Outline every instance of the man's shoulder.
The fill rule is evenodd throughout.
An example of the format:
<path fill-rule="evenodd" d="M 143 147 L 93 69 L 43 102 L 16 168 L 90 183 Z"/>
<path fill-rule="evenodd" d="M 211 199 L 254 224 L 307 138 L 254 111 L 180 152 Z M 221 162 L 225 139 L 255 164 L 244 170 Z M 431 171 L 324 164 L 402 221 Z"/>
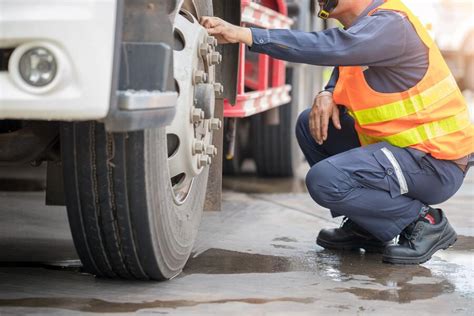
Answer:
<path fill-rule="evenodd" d="M 397 22 L 404 21 L 408 21 L 407 16 L 407 15 L 402 12 L 392 10 L 384 9 L 378 9 L 372 14 L 367 16 L 367 18 L 373 18 L 384 19 L 390 21 L 399 21 Z"/>
<path fill-rule="evenodd" d="M 384 10 L 382 9 L 377 11 L 373 15 L 368 15 L 362 18 L 355 24 L 348 29 L 351 32 L 359 32 L 364 29 L 368 30 L 372 30 L 376 29 L 381 30 L 388 32 L 394 31 L 400 31 L 400 29 L 405 27 L 406 23 L 409 23 L 408 19 L 401 13 L 395 11 L 389 10 Z"/>

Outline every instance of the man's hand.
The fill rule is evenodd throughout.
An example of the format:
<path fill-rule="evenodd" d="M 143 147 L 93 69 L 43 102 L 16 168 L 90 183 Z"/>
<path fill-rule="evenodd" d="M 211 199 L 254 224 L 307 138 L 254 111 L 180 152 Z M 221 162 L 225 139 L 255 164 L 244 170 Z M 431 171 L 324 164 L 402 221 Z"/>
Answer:
<path fill-rule="evenodd" d="M 240 43 L 244 43 L 249 46 L 252 46 L 253 41 L 251 32 L 249 28 L 242 27 L 231 24 L 219 18 L 215 17 L 211 17 L 203 16 L 200 20 L 200 24 L 204 26 L 207 30 L 209 35 L 215 36 L 219 44 Z"/>
<path fill-rule="evenodd" d="M 338 129 L 341 129 L 341 126 L 339 116 L 339 110 L 337 106 L 334 102 L 332 94 L 330 91 L 323 91 L 317 95 L 314 101 L 312 110 L 310 114 L 309 123 L 310 131 L 313 137 L 320 146 L 327 139 L 329 119 L 332 118 L 333 125 Z"/>

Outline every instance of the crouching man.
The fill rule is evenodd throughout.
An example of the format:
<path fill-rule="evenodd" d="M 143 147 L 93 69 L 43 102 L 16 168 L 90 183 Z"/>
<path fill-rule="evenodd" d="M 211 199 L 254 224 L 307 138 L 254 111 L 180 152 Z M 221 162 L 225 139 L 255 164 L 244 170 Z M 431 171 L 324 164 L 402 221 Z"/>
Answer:
<path fill-rule="evenodd" d="M 318 204 L 331 210 L 333 216 L 344 216 L 343 224 L 338 229 L 322 229 L 317 238 L 318 245 L 330 249 L 364 249 L 383 253 L 383 262 L 409 264 L 424 263 L 438 250 L 445 249 L 455 243 L 457 236 L 442 210 L 429 206 L 446 201 L 460 188 L 474 151 L 474 128 L 471 124 L 466 103 L 438 48 L 416 16 L 399 0 L 320 0 L 320 16 L 338 19 L 344 27 L 309 33 L 289 30 L 268 30 L 235 26 L 217 18 L 204 17 L 201 22 L 220 43 L 245 43 L 254 51 L 288 61 L 336 67 L 326 89 L 316 96 L 313 106 L 300 115 L 296 130 L 296 136 L 311 168 L 306 178 L 309 193 Z M 397 235 L 399 239 L 397 246 L 390 243 Z"/>

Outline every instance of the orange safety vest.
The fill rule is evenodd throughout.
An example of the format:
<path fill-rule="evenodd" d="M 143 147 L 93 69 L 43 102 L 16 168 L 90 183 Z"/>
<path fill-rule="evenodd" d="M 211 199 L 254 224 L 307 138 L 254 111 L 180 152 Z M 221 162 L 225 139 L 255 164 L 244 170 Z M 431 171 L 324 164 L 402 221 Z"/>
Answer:
<path fill-rule="evenodd" d="M 346 106 L 355 120 L 355 127 L 362 145 L 366 145 L 384 141 L 399 147 L 411 147 L 429 153 L 437 159 L 454 160 L 465 156 L 474 152 L 474 126 L 471 124 L 467 104 L 439 50 L 426 30 L 409 9 L 399 0 L 386 0 L 384 4 L 369 13 L 370 15 L 379 10 L 392 10 L 407 17 L 414 27 L 417 33 L 429 50 L 429 64 L 427 72 L 419 83 L 406 91 L 397 93 L 381 93 L 373 90 L 365 80 L 362 66 L 339 66 L 339 77 L 333 95 L 335 103 Z"/>

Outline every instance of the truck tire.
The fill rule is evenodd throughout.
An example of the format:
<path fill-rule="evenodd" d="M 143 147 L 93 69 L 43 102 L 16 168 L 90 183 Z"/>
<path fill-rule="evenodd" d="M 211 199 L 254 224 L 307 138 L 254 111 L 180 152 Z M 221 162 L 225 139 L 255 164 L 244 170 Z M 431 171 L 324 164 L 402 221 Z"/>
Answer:
<path fill-rule="evenodd" d="M 235 136 L 234 153 L 233 157 L 230 159 L 228 159 L 227 154 L 231 145 L 230 139 L 225 139 L 224 144 L 223 150 L 224 154 L 223 161 L 223 175 L 230 175 L 235 176 L 240 174 L 242 163 L 243 162 L 242 155 L 242 149 L 240 145 L 240 141 L 241 141 L 240 137 L 236 134 Z M 237 132 L 239 127 L 239 123 L 237 120 L 236 124 Z M 224 129 L 228 126 L 225 122 L 224 124 Z M 226 132 L 224 132 L 224 136 L 228 136 Z"/>
<path fill-rule="evenodd" d="M 215 42 L 199 24 L 196 17 L 183 9 L 175 18 L 175 32 L 174 73 L 176 86 L 179 93 L 175 117 L 169 126 L 126 133 L 107 133 L 103 124 L 95 122 L 63 123 L 61 130 L 61 145 L 63 164 L 66 204 L 74 242 L 85 271 L 100 276 L 147 280 L 167 280 L 179 274 L 189 257 L 196 237 L 204 205 L 210 163 L 217 150 L 212 144 L 212 132 L 220 128 L 221 122 L 214 117 L 215 99 L 215 65 L 210 63 L 210 55 L 215 53 Z M 204 44 L 207 55 L 202 54 Z"/>
<path fill-rule="evenodd" d="M 289 115 L 291 111 L 291 104 L 281 105 L 279 110 L 280 114 L 280 124 L 275 126 L 271 125 L 265 125 L 262 114 L 256 115 L 252 122 L 253 124 L 255 139 L 253 152 L 257 170 L 257 175 L 263 177 L 290 177 L 294 175 L 292 144 L 293 131 Z"/>
<path fill-rule="evenodd" d="M 250 155 L 249 151 L 250 121 L 248 118 L 240 118 L 236 120 L 235 126 L 236 128 L 235 134 L 234 155 L 232 159 L 227 159 L 226 155 L 229 151 L 229 147 L 231 143 L 231 139 L 225 139 L 224 144 L 224 150 L 223 171 L 224 175 L 231 175 L 235 176 L 240 175 L 242 171 L 241 168 L 245 159 L 249 157 Z M 229 128 L 229 119 L 226 119 L 225 128 Z M 230 136 L 228 131 L 224 132 L 225 137 Z"/>
<path fill-rule="evenodd" d="M 257 169 L 257 175 L 263 177 L 290 177 L 294 176 L 297 168 L 303 161 L 303 157 L 296 140 L 294 133 L 298 112 L 298 107 L 292 102 L 279 107 L 279 115 L 280 123 L 277 125 L 265 125 L 263 118 L 264 113 L 252 117 L 252 134 L 254 138 L 253 147 L 253 155 Z M 287 81 L 292 82 L 292 69 L 287 69 Z"/>
<path fill-rule="evenodd" d="M 164 128 L 127 133 L 106 133 L 103 125 L 94 122 L 66 123 L 62 126 L 61 141 L 64 169 L 67 207 L 69 220 L 76 249 L 83 263 L 85 271 L 98 276 L 148 280 L 162 280 L 171 278 L 180 272 L 188 258 L 195 239 L 202 212 L 208 173 L 208 167 L 195 179 L 185 200 L 176 204 L 167 166 L 167 138 Z"/>

